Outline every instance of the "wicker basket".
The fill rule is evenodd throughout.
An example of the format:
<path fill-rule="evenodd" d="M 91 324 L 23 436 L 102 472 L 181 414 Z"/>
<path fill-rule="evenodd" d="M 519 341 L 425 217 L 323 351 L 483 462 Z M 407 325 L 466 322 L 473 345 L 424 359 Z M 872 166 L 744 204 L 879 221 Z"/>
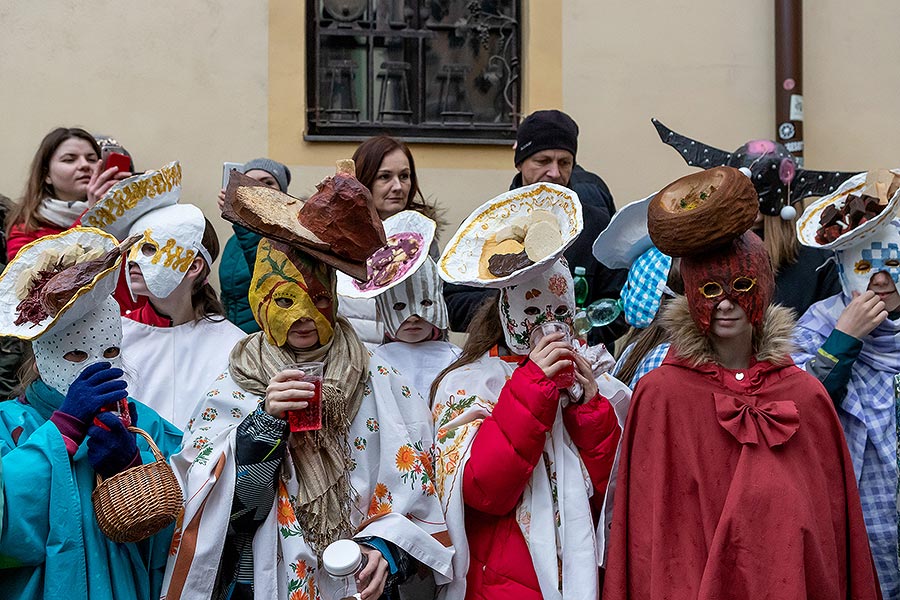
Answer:
<path fill-rule="evenodd" d="M 97 474 L 97 486 L 91 495 L 97 522 L 102 532 L 114 542 L 135 542 L 148 538 L 174 521 L 183 505 L 183 495 L 173 471 L 148 433 L 136 427 L 129 427 L 128 430 L 144 437 L 156 459 L 153 463 L 139 465 L 121 472 L 105 480 Z"/>

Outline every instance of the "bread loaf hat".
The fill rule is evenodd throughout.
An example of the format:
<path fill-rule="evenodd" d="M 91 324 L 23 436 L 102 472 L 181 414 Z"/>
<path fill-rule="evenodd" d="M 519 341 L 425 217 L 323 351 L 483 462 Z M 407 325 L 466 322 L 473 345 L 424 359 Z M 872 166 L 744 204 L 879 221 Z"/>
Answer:
<path fill-rule="evenodd" d="M 182 187 L 182 168 L 178 162 L 174 161 L 157 170 L 149 171 L 122 180 L 113 185 L 101 199 L 82 216 L 82 225 L 98 228 L 111 234 L 121 241 L 126 238 L 132 225 L 150 211 L 175 204 L 179 200 Z"/>
<path fill-rule="evenodd" d="M 233 171 L 226 189 L 223 217 L 267 238 L 285 243 L 358 280 L 357 295 L 372 297 L 405 279 L 414 269 L 406 268 L 423 261 L 434 238 L 435 224 L 424 216 L 407 214 L 397 221 L 398 229 L 387 239 L 385 228 L 377 214 L 370 192 L 355 177 L 355 167 L 352 160 L 342 160 L 337 163 L 336 175 L 326 178 L 317 185 L 317 192 L 305 201 L 261 185 L 258 181 Z"/>
<path fill-rule="evenodd" d="M 383 222 L 387 242 L 372 254 L 367 261 L 367 279 L 363 281 L 342 277 L 338 279 L 337 292 L 343 296 L 357 298 L 373 298 L 404 281 L 415 273 L 428 258 L 429 247 L 436 231 L 436 223 L 421 213 L 407 209 L 392 216 Z"/>
<path fill-rule="evenodd" d="M 796 223 L 797 237 L 804 246 L 833 250 L 844 294 L 849 298 L 853 292 L 864 293 L 873 274 L 883 271 L 887 272 L 896 284 L 900 283 L 900 193 L 900 168 L 889 171 L 873 171 L 859 174 L 845 181 L 835 192 L 817 200 L 806 209 Z M 863 196 L 871 196 L 877 215 L 871 210 L 863 210 Z M 839 230 L 823 238 L 821 234 L 827 223 Z M 855 195 L 857 207 L 849 206 Z"/>
<path fill-rule="evenodd" d="M 770 140 L 750 140 L 735 151 L 724 151 L 674 132 L 656 119 L 652 119 L 661 140 L 676 149 L 688 165 L 707 169 L 720 166 L 745 167 L 749 169 L 759 202 L 759 211 L 768 216 L 780 216 L 785 220 L 792 220 L 797 214 L 792 205 L 809 196 L 820 196 L 834 191 L 840 184 L 854 173 L 850 172 L 816 171 L 802 168 L 784 145 Z"/>
<path fill-rule="evenodd" d="M 628 276 L 620 294 L 624 314 L 627 322 L 635 328 L 648 327 L 659 311 L 663 294 L 675 295 L 666 285 L 673 258 L 657 250 L 650 238 L 647 223 L 648 206 L 656 193 L 645 198 L 628 204 L 616 213 L 607 227 L 600 233 L 593 246 L 593 254 L 598 261 L 613 269 L 628 268 Z"/>
<path fill-rule="evenodd" d="M 438 262 L 438 271 L 442 280 L 452 283 L 488 288 L 504 288 L 524 282 L 546 270 L 558 260 L 581 232 L 583 228 L 582 206 L 575 192 L 565 187 L 549 183 L 537 183 L 500 194 L 474 210 L 453 235 Z"/>
<path fill-rule="evenodd" d="M 36 340 L 52 329 L 61 330 L 76 322 L 104 302 L 112 294 L 117 282 L 116 273 L 122 261 L 122 255 L 135 240 L 130 239 L 118 247 L 116 237 L 95 228 L 76 227 L 55 235 L 42 237 L 23 247 L 7 266 L 0 278 L 0 335 L 10 336 L 29 341 Z"/>

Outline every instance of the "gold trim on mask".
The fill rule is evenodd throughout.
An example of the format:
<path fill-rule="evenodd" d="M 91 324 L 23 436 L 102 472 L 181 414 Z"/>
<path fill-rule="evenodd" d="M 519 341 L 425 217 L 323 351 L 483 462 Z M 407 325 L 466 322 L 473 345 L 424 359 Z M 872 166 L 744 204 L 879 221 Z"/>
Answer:
<path fill-rule="evenodd" d="M 294 323 L 303 318 L 311 319 L 315 324 L 320 344 L 328 344 L 334 333 L 332 322 L 316 307 L 315 301 L 310 295 L 306 276 L 301 272 L 288 255 L 273 246 L 268 239 L 263 239 L 259 246 L 248 296 L 254 316 L 271 344 L 280 347 L 286 344 L 289 330 Z"/>

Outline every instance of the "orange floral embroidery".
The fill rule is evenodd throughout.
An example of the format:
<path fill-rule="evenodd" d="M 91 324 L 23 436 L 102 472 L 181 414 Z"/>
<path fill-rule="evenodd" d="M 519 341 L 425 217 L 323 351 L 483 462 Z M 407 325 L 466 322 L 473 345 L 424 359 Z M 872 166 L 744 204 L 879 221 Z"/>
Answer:
<path fill-rule="evenodd" d="M 307 566 L 305 562 L 301 560 L 297 563 L 295 571 L 296 575 L 299 579 L 305 579 L 307 572 Z"/>
<path fill-rule="evenodd" d="M 288 600 L 309 600 L 309 596 L 306 591 L 302 589 L 295 590 L 290 596 Z"/>
<path fill-rule="evenodd" d="M 412 447 L 405 445 L 398 449 L 395 459 L 396 467 L 402 472 L 407 472 L 411 470 L 416 460 L 416 454 Z"/>
<path fill-rule="evenodd" d="M 283 484 L 280 484 L 277 502 L 277 520 L 279 525 L 286 526 L 293 524 L 296 520 L 293 509 L 290 503 L 287 492 Z"/>
<path fill-rule="evenodd" d="M 375 487 L 374 494 L 375 497 L 381 497 L 386 496 L 388 492 L 388 488 L 385 484 L 378 482 Z"/>

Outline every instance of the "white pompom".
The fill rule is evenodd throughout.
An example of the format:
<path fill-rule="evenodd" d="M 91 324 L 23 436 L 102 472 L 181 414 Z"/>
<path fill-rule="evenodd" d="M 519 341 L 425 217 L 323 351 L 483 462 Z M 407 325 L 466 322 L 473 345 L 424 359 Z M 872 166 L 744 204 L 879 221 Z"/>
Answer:
<path fill-rule="evenodd" d="M 790 205 L 786 205 L 781 209 L 780 214 L 781 218 L 786 221 L 789 221 L 793 219 L 797 216 L 797 212 L 795 208 Z"/>
<path fill-rule="evenodd" d="M 738 170 L 742 173 L 749 178 L 752 178 L 752 174 L 751 170 L 747 167 L 742 167 L 738 169 Z"/>

